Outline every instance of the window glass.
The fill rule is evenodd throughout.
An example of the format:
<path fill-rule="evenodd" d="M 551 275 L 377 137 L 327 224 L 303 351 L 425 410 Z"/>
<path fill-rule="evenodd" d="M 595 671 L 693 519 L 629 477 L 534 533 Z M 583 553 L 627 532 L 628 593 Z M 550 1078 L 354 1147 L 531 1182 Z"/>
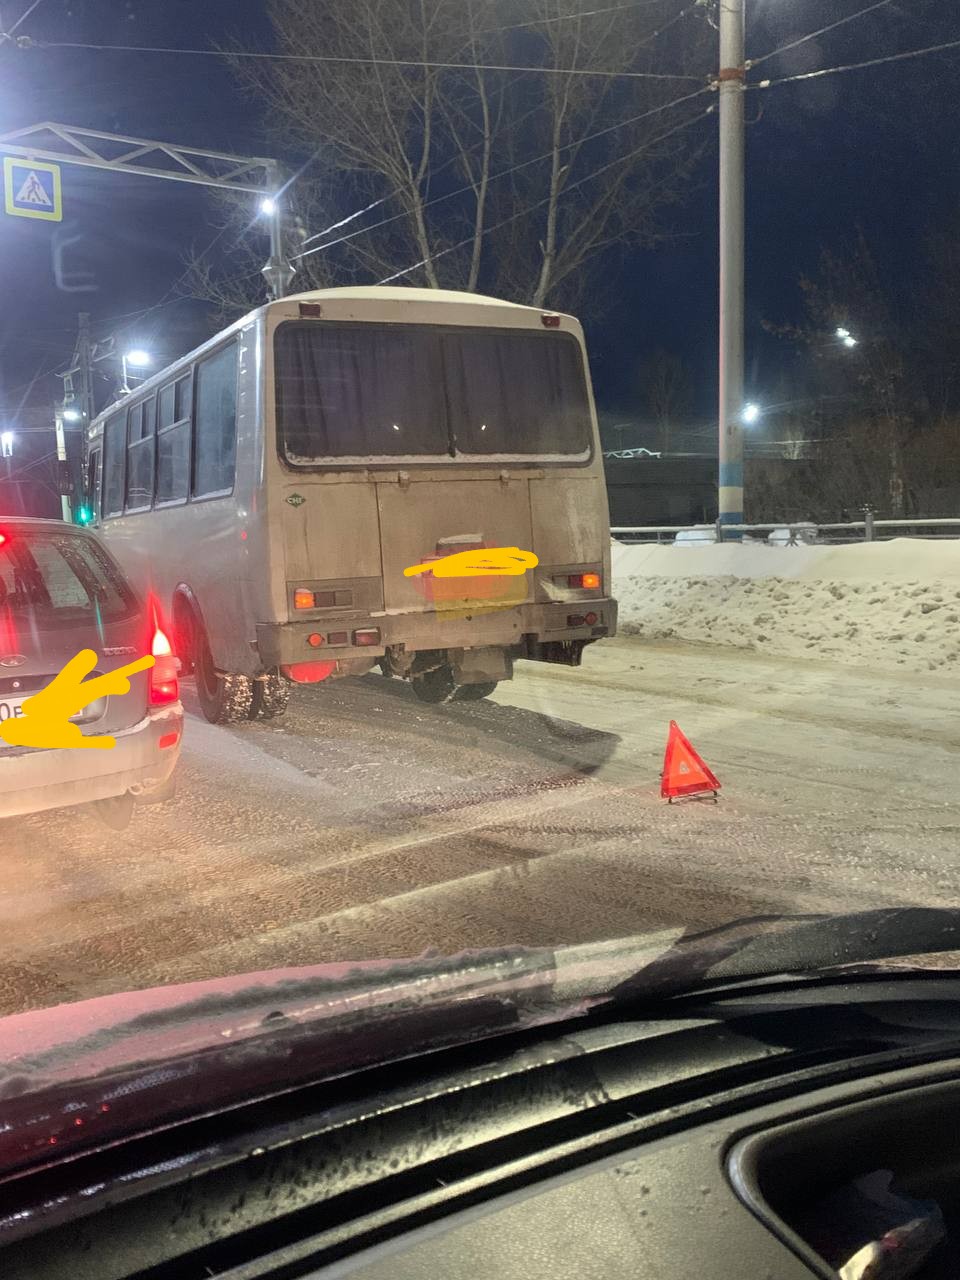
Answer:
<path fill-rule="evenodd" d="M 275 344 L 278 428 L 287 459 L 294 462 L 325 458 L 449 454 L 442 389 L 438 375 L 438 353 L 435 334 L 410 326 L 381 326 L 332 327 L 308 323 L 287 323 L 278 330 Z"/>
<path fill-rule="evenodd" d="M 234 481 L 236 446 L 236 413 L 237 343 L 231 344 L 198 364 L 195 415 L 194 448 L 194 494 L 200 496 L 231 490 Z"/>
<path fill-rule="evenodd" d="M 586 454 L 590 446 L 591 418 L 579 343 L 564 334 L 473 332 L 444 335 L 444 363 L 448 402 L 457 453 L 473 455 L 499 454 L 562 455 Z"/>
<path fill-rule="evenodd" d="M 175 420 L 175 385 L 171 383 L 160 390 L 158 400 L 158 431 L 166 427 L 172 425 Z"/>
<path fill-rule="evenodd" d="M 106 422 L 104 432 L 104 450 L 102 500 L 102 512 L 104 516 L 112 516 L 122 513 L 124 502 L 124 486 L 126 447 L 126 426 L 125 413 L 121 412 L 115 415 Z"/>
<path fill-rule="evenodd" d="M 152 398 L 130 409 L 128 413 L 128 451 L 126 481 L 126 506 L 127 510 L 148 508 L 153 501 L 154 469 L 155 458 L 153 432 L 155 402 Z"/>
<path fill-rule="evenodd" d="M 188 494 L 190 467 L 190 422 L 184 422 L 161 432 L 157 438 L 156 503 L 185 500 Z"/>
<path fill-rule="evenodd" d="M 101 448 L 91 451 L 88 461 L 86 487 L 86 501 L 93 516 L 98 516 L 100 511 L 101 456 Z"/>
<path fill-rule="evenodd" d="M 136 600 L 115 564 L 87 537 L 32 532 L 9 538 L 0 549 L 0 628 L 57 627 L 78 623 L 110 622 L 130 617 L 136 610 Z"/>

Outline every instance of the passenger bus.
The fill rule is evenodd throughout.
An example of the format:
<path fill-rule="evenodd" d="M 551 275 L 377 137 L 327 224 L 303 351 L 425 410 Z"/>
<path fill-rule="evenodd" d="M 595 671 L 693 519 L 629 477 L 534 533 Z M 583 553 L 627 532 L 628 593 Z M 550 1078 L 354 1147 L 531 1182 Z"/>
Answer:
<path fill-rule="evenodd" d="M 611 597 L 609 517 L 595 413 L 581 326 L 568 316 L 470 294 L 408 288 L 334 288 L 295 295 L 258 308 L 109 407 L 90 425 L 86 447 L 87 500 L 99 532 L 136 582 L 151 591 L 174 628 L 186 671 L 194 672 L 200 709 L 213 724 L 277 714 L 285 708 L 291 685 L 361 674 L 374 667 L 408 681 L 424 701 L 485 697 L 520 659 L 579 665 L 584 646 L 616 631 L 616 604 Z M 446 578 L 405 569 L 465 550 L 499 547 L 533 552 L 539 564 L 514 578 Z"/>

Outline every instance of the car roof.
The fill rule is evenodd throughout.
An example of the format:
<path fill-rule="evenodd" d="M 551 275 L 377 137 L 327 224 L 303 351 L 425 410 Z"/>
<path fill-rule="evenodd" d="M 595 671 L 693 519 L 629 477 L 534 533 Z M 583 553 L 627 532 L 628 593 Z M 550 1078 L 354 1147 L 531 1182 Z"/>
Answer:
<path fill-rule="evenodd" d="M 73 524 L 64 520 L 50 517 L 35 517 L 0 515 L 0 529 L 4 530 L 13 529 L 22 529 L 26 531 L 40 531 L 69 532 L 88 537 L 93 536 L 92 531 Z"/>

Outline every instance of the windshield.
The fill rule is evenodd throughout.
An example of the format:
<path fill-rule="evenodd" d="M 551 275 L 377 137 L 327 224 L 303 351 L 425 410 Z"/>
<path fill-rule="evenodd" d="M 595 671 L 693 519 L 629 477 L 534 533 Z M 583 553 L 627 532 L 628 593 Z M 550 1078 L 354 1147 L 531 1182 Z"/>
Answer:
<path fill-rule="evenodd" d="M 258 1038 L 328 1001 L 363 1063 L 371 1043 L 417 1074 L 417 1017 L 365 1039 L 401 971 L 414 997 L 428 989 L 438 1044 L 476 965 L 470 1036 L 509 1020 L 495 993 L 517 982 L 534 1017 L 573 1008 L 549 975 L 566 948 L 587 949 L 590 984 L 654 998 L 763 961 L 819 982 L 827 962 L 880 963 L 890 935 L 863 913 L 953 910 L 960 902 L 960 173 L 956 159 L 960 4 L 928 0 L 174 0 L 2 0 L 0 47 L 0 1183 L 3 1187 L 4 1081 L 22 1079 L 21 1031 L 55 1046 L 61 1082 L 82 1039 L 91 1072 L 114 1066 L 92 1015 L 156 1012 L 136 1048 L 149 1059 L 190 1004 L 190 1046 L 225 1029 L 204 1011 L 228 987 Z M 960 967 L 953 931 L 916 928 L 919 951 Z"/>
<path fill-rule="evenodd" d="M 579 345 L 568 335 L 472 330 L 449 333 L 410 325 L 343 327 L 310 322 L 281 324 L 275 338 L 275 372 L 278 433 L 287 461 L 296 464 L 325 459 L 355 460 L 391 456 L 461 457 L 498 455 L 585 456 L 589 450 L 591 417 Z"/>

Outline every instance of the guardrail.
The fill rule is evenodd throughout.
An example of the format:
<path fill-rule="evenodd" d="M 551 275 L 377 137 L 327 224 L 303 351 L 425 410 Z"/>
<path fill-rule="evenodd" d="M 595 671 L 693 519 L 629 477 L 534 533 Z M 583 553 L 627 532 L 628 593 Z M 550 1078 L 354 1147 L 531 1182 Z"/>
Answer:
<path fill-rule="evenodd" d="M 674 542 L 678 533 L 702 533 L 704 542 L 742 541 L 740 535 L 783 533 L 785 537 L 776 540 L 782 545 L 801 545 L 808 543 L 868 541 L 883 540 L 883 531 L 924 530 L 915 536 L 929 538 L 960 538 L 960 518 L 923 518 L 877 519 L 868 514 L 864 521 L 818 523 L 807 521 L 732 525 L 719 523 L 690 526 L 625 526 L 611 527 L 611 535 L 621 541 L 636 542 Z M 822 537 L 823 533 L 835 535 Z"/>

